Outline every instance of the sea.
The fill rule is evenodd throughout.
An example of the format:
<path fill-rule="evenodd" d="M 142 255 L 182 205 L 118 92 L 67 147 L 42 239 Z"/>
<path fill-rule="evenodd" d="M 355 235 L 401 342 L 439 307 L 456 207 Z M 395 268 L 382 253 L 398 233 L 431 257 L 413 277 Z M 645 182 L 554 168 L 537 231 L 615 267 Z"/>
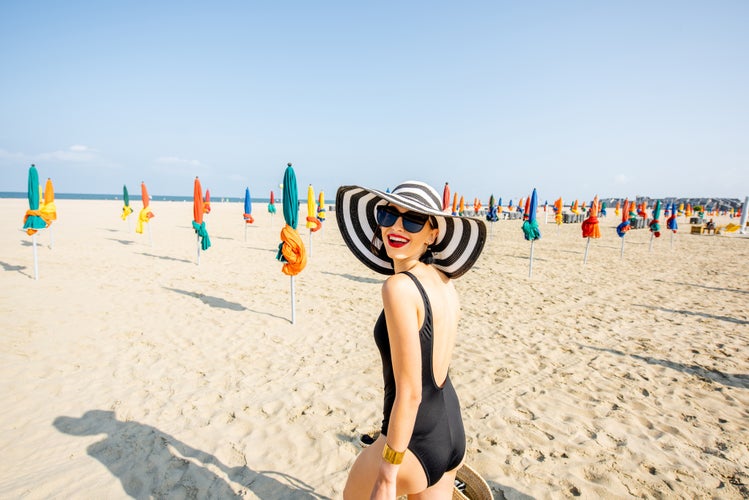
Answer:
<path fill-rule="evenodd" d="M 55 192 L 55 199 L 88 200 L 122 200 L 122 195 L 108 194 L 67 193 L 61 193 Z M 182 201 L 193 202 L 193 196 L 178 196 L 156 195 L 150 195 L 151 201 Z M 244 203 L 244 197 L 217 197 L 210 200 L 212 203 L 219 202 L 231 202 Z M 27 198 L 27 192 L 0 192 L 0 198 L 16 198 L 23 199 Z M 252 198 L 252 203 L 270 203 L 270 198 Z M 140 201 L 140 194 L 130 195 L 130 200 Z M 280 196 L 273 201 L 280 202 Z M 299 201 L 306 202 L 306 198 Z"/>

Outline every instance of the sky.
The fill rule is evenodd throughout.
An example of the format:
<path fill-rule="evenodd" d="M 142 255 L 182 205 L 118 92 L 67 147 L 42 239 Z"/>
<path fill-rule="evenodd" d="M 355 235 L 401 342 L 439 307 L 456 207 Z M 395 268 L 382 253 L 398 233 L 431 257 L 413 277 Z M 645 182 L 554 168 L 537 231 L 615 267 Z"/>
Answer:
<path fill-rule="evenodd" d="M 352 184 L 384 189 L 411 179 L 426 181 L 441 192 L 445 182 L 465 198 L 522 197 L 537 187 L 540 200 L 604 197 L 743 197 L 749 194 L 749 7 L 747 0 L 680 1 L 397 1 L 363 2 L 341 1 L 45 1 L 7 0 L 0 2 L 0 191 L 26 191 L 29 165 L 36 164 L 41 179 L 52 178 L 57 193 L 121 193 L 124 183 L 132 193 L 143 180 L 152 195 L 191 195 L 195 175 L 214 197 L 242 197 L 246 186 L 259 198 L 279 190 L 286 164 L 292 162 L 302 192 L 309 183 L 332 199 L 339 185 Z"/>

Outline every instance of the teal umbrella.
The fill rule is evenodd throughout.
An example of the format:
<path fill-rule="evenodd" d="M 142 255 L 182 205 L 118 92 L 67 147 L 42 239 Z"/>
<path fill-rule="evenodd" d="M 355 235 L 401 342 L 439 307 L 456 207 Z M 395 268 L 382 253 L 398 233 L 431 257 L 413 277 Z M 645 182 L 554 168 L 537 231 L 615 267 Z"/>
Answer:
<path fill-rule="evenodd" d="M 649 228 L 651 232 L 651 237 L 650 241 L 649 250 L 652 251 L 654 238 L 660 237 L 660 225 L 661 201 L 657 200 L 655 207 L 653 211 L 653 218 L 649 224 Z"/>
<path fill-rule="evenodd" d="M 124 205 L 122 211 L 122 220 L 126 220 L 129 215 L 134 211 L 130 206 L 129 201 L 129 194 L 126 185 L 123 185 L 123 197 Z"/>
<path fill-rule="evenodd" d="M 33 248 L 34 270 L 34 279 L 38 279 L 38 262 L 37 255 L 36 234 L 37 230 L 43 229 L 48 226 L 47 222 L 41 217 L 41 213 L 39 209 L 40 199 L 38 173 L 34 164 L 32 164 L 29 170 L 28 183 L 28 192 L 29 210 L 25 213 L 23 229 L 32 236 Z"/>
<path fill-rule="evenodd" d="M 282 272 L 291 278 L 291 296 L 292 324 L 295 324 L 295 300 L 294 277 L 303 270 L 307 262 L 307 257 L 303 243 L 297 231 L 299 204 L 297 184 L 296 177 L 291 163 L 288 163 L 284 175 L 282 195 L 283 199 L 283 213 L 286 224 L 281 233 L 281 242 L 276 258 L 283 263 Z"/>
<path fill-rule="evenodd" d="M 528 210 L 525 216 L 526 219 L 523 224 L 522 227 L 525 239 L 531 242 L 529 273 L 529 277 L 532 277 L 533 251 L 533 247 L 534 241 L 540 239 L 541 235 L 536 217 L 537 205 L 537 193 L 536 188 L 534 188 L 528 204 Z"/>

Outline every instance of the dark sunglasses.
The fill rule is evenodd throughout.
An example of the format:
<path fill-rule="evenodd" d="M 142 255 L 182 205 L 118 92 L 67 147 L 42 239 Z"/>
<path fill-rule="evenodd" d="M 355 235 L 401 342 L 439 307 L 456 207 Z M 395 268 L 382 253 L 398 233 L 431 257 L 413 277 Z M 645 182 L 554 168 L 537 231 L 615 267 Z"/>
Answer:
<path fill-rule="evenodd" d="M 376 210 L 376 216 L 378 224 L 383 227 L 390 227 L 395 224 L 399 217 L 402 218 L 402 224 L 404 229 L 410 233 L 417 233 L 421 231 L 430 218 L 428 215 L 410 211 L 403 213 L 399 212 L 394 206 L 386 205 L 379 205 Z"/>

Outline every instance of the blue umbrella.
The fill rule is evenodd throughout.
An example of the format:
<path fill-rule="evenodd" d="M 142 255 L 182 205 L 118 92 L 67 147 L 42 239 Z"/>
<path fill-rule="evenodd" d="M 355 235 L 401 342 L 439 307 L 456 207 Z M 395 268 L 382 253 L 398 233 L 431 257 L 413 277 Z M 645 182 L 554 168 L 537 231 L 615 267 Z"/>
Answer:
<path fill-rule="evenodd" d="M 252 208 L 250 192 L 249 187 L 246 187 L 245 195 L 244 200 L 244 213 L 243 215 L 245 223 L 244 238 L 246 243 L 247 237 L 247 225 L 253 223 L 254 219 L 251 214 L 252 212 Z"/>

